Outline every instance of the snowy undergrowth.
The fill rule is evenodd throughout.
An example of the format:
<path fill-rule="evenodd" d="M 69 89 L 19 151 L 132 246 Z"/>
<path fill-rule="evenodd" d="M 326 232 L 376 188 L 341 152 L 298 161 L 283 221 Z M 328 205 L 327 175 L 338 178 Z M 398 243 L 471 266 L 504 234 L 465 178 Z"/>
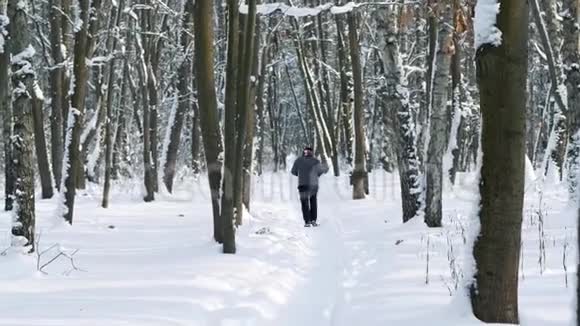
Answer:
<path fill-rule="evenodd" d="M 89 325 L 159 326 L 172 325 L 318 325 L 348 326 L 353 325 L 399 325 L 474 326 L 483 324 L 472 318 L 468 301 L 461 289 L 463 277 L 467 276 L 464 258 L 470 219 L 476 197 L 476 177 L 459 173 L 456 187 L 444 194 L 444 229 L 429 229 L 419 220 L 402 225 L 398 179 L 392 174 L 374 173 L 370 181 L 371 197 L 353 203 L 347 177 L 336 178 L 324 176 L 321 183 L 319 219 L 322 225 L 316 229 L 304 229 L 300 216 L 295 180 L 286 174 L 268 174 L 254 181 L 252 211 L 238 231 L 238 254 L 232 257 L 220 254 L 220 247 L 211 240 L 211 214 L 205 176 L 195 180 L 186 174 L 178 173 L 175 195 L 163 194 L 154 203 L 142 203 L 139 182 L 116 180 L 109 210 L 99 208 L 101 188 L 93 186 L 79 194 L 73 228 L 53 228 L 51 221 L 58 200 L 38 201 L 38 213 L 41 251 L 57 243 L 63 250 L 78 250 L 74 263 L 81 269 L 72 271 L 67 260 L 59 260 L 46 268 L 47 276 L 36 271 L 34 258 L 17 255 L 0 256 L 0 325 Z M 543 191 L 545 267 L 542 273 L 539 265 L 538 194 L 532 186 L 526 195 L 520 304 L 523 326 L 567 325 L 572 315 L 576 247 L 573 211 L 561 194 L 566 191 L 562 185 L 555 185 Z M 0 216 L 0 246 L 9 245 L 9 221 L 3 212 Z M 564 246 L 567 250 L 567 275 L 562 262 Z"/>

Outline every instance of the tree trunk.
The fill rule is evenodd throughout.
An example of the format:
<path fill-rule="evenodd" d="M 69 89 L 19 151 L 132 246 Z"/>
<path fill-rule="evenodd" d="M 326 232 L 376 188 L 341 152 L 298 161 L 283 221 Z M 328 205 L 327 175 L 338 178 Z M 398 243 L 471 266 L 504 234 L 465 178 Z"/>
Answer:
<path fill-rule="evenodd" d="M 388 125 L 392 120 L 397 134 L 396 141 L 396 150 L 401 190 L 403 216 L 403 222 L 406 222 L 417 215 L 420 205 L 420 169 L 418 157 L 417 140 L 411 109 L 409 105 L 409 94 L 407 88 L 407 83 L 403 75 L 398 42 L 398 24 L 396 8 L 391 7 L 388 11 L 376 12 L 379 36 L 379 49 L 382 50 L 386 83 L 384 123 Z"/>
<path fill-rule="evenodd" d="M 222 220 L 224 224 L 224 236 L 223 253 L 233 254 L 236 252 L 234 219 L 235 217 L 236 179 L 236 129 L 236 120 L 238 100 L 243 102 L 243 100 L 238 98 L 238 75 L 239 27 L 238 1 L 234 0 L 228 0 L 228 45 L 226 71 L 225 123 L 224 121 L 225 138 L 224 179 L 223 183 L 222 210 Z"/>
<path fill-rule="evenodd" d="M 74 75 L 74 87 L 68 121 L 72 123 L 72 131 L 69 136 L 67 131 L 66 152 L 67 154 L 65 167 L 66 171 L 64 176 L 65 180 L 65 202 L 66 208 L 64 212 L 64 219 L 72 225 L 74 213 L 74 207 L 76 191 L 76 182 L 80 167 L 80 139 L 83 123 L 86 89 L 88 78 L 86 51 L 88 43 L 89 0 L 79 0 L 80 8 L 79 8 L 81 24 L 75 34 L 74 55 L 73 69 Z"/>
<path fill-rule="evenodd" d="M 15 182 L 14 197 L 16 204 L 16 210 L 14 214 L 16 220 L 12 227 L 12 246 L 26 246 L 29 253 L 35 251 L 35 202 L 33 156 L 33 130 L 32 93 L 36 85 L 33 63 L 34 50 L 31 46 L 32 38 L 28 29 L 28 14 L 25 6 L 20 5 L 20 0 L 9 0 L 7 10 L 10 21 L 9 30 L 9 44 L 11 56 L 14 122 L 13 127 L 14 135 L 12 145 L 12 157 L 14 164 L 14 172 Z"/>
<path fill-rule="evenodd" d="M 127 60 L 125 57 L 123 65 L 123 72 L 119 100 L 119 107 L 118 120 L 116 126 L 112 164 L 112 173 L 111 177 L 118 180 L 121 168 L 121 162 L 126 162 L 127 158 L 127 115 L 126 111 L 128 109 L 126 105 L 127 99 L 127 88 L 129 81 L 129 72 Z"/>
<path fill-rule="evenodd" d="M 480 233 L 474 243 L 474 255 L 476 266 L 475 282 L 471 289 L 471 298 L 474 315 L 483 322 L 492 323 L 519 323 L 518 304 L 518 272 L 520 253 L 522 216 L 525 172 L 525 121 L 526 89 L 528 54 L 528 2 L 523 0 L 499 0 L 501 9 L 497 17 L 497 28 L 502 31 L 501 45 L 483 44 L 477 49 L 477 71 L 483 120 L 482 133 L 482 145 L 483 159 L 481 171 L 480 191 L 481 201 L 479 214 L 481 226 Z"/>
<path fill-rule="evenodd" d="M 5 182 L 5 199 L 4 210 L 9 211 L 13 209 L 13 203 L 14 183 L 15 181 L 13 173 L 13 161 L 11 158 L 11 141 L 13 133 L 12 128 L 12 123 L 13 119 L 12 114 L 12 104 L 10 100 L 9 66 L 10 62 L 9 48 L 6 43 L 8 41 L 4 34 L 9 26 L 9 20 L 7 14 L 7 6 L 8 0 L 0 0 L 0 39 L 5 44 L 0 47 L 0 113 L 2 116 L 4 154 Z"/>
<path fill-rule="evenodd" d="M 50 29 L 51 53 L 54 67 L 50 70 L 51 122 L 51 156 L 54 179 L 56 188 L 60 191 L 63 168 L 62 169 L 64 145 L 63 142 L 64 127 L 63 112 L 68 109 L 68 105 L 66 96 L 67 90 L 65 82 L 65 71 L 64 58 L 65 54 L 62 49 L 63 44 L 62 35 L 62 28 L 63 20 L 61 14 L 62 3 L 61 0 L 49 0 L 50 14 Z"/>
<path fill-rule="evenodd" d="M 249 89 L 250 102 L 247 108 L 247 132 L 245 137 L 243 153 L 243 181 L 242 179 L 243 189 L 242 202 L 249 212 L 250 210 L 251 195 L 254 155 L 254 144 L 256 133 L 256 105 L 257 99 L 256 97 L 258 84 L 257 79 L 260 75 L 259 70 L 260 64 L 259 60 L 260 54 L 258 50 L 260 47 L 260 19 L 256 16 L 254 36 L 254 44 L 252 52 L 252 70 L 251 74 L 253 78 L 250 82 L 250 91 Z"/>
<path fill-rule="evenodd" d="M 457 172 L 460 170 L 460 162 L 462 143 L 465 139 L 464 134 L 465 121 L 463 113 L 463 104 L 462 91 L 464 90 L 462 76 L 462 45 L 463 23 L 458 15 L 463 15 L 463 13 L 460 0 L 453 0 L 453 33 L 454 51 L 451 60 L 451 71 L 452 85 L 451 89 L 452 117 L 451 121 L 456 121 L 456 125 L 452 122 L 451 128 L 456 128 L 449 133 L 451 137 L 455 136 L 455 139 L 450 138 L 448 142 L 448 153 L 452 158 L 448 171 L 442 171 L 449 174 L 449 179 L 452 185 L 455 184 Z"/>
<path fill-rule="evenodd" d="M 249 11 L 245 19 L 245 23 L 242 42 L 240 48 L 242 51 L 240 58 L 242 62 L 242 68 L 238 76 L 239 87 L 238 91 L 240 95 L 237 104 L 237 112 L 235 163 L 234 195 L 236 212 L 235 213 L 235 220 L 236 226 L 241 226 L 243 213 L 242 202 L 244 190 L 244 149 L 246 142 L 246 138 L 247 130 L 253 116 L 252 97 L 252 85 L 251 76 L 254 69 L 255 61 L 254 50 L 256 26 L 256 0 L 248 0 Z M 250 165 L 251 163 L 251 152 L 250 154 Z M 252 182 L 250 177 L 248 183 Z M 252 130 L 249 134 L 254 134 Z"/>
<path fill-rule="evenodd" d="M 335 15 L 335 19 L 337 27 L 337 51 L 340 76 L 340 103 L 341 125 L 338 127 L 342 130 L 342 134 L 344 145 L 344 151 L 346 160 L 348 165 L 352 167 L 353 161 L 353 147 L 354 132 L 352 124 L 353 109 L 353 105 L 351 97 L 351 90 L 349 86 L 350 80 L 347 68 L 349 65 L 348 54 L 348 50 L 345 44 L 343 33 L 343 19 L 341 15 Z"/>
<path fill-rule="evenodd" d="M 550 155 L 551 160 L 545 168 L 545 173 L 547 173 L 550 167 L 549 163 L 553 163 L 557 169 L 557 174 L 562 180 L 564 163 L 568 138 L 567 137 L 566 114 L 568 109 L 560 87 L 564 85 L 562 72 L 560 70 L 562 62 L 558 52 L 554 45 L 559 46 L 560 42 L 556 31 L 560 29 L 557 25 L 556 13 L 550 0 L 547 5 L 547 18 L 549 30 L 546 30 L 546 25 L 541 14 L 541 9 L 537 0 L 531 0 L 532 11 L 544 50 L 546 54 L 551 82 L 551 91 L 556 103 L 554 110 L 554 124 L 550 136 L 553 140 L 553 144 L 552 148 L 547 148 L 548 153 L 545 155 Z"/>
<path fill-rule="evenodd" d="M 428 146 L 426 161 L 426 190 L 425 223 L 430 227 L 442 227 L 442 204 L 443 182 L 443 159 L 447 146 L 447 136 L 449 125 L 447 105 L 449 94 L 449 80 L 451 60 L 454 51 L 453 32 L 453 8 L 451 0 L 443 1 L 431 1 L 431 7 L 436 17 L 434 23 L 437 30 L 436 36 L 437 40 L 434 56 L 431 109 L 430 116 L 430 140 Z"/>
<path fill-rule="evenodd" d="M 31 99 L 34 133 L 34 139 L 36 154 L 36 158 L 38 165 L 38 170 L 41 182 L 42 199 L 48 199 L 53 197 L 54 193 L 52 182 L 52 177 L 49 163 L 48 154 L 44 130 L 44 115 L 43 111 L 44 99 L 39 85 L 35 84 L 32 86 Z"/>
<path fill-rule="evenodd" d="M 114 134 L 114 118 L 113 99 L 115 82 L 116 62 L 115 58 L 113 57 L 108 67 L 109 73 L 107 83 L 108 87 L 107 92 L 106 112 L 105 133 L 105 177 L 103 193 L 102 206 L 103 208 L 107 208 L 109 203 L 109 196 L 111 184 L 111 179 L 113 171 Z M 114 29 L 120 27 L 122 11 L 124 8 L 124 0 L 120 0 L 118 4 L 111 9 L 112 18 L 110 22 L 109 33 Z M 115 53 L 117 46 L 117 38 L 110 34 L 108 36 L 107 47 L 110 53 Z M 124 96 L 124 93 L 119 96 Z"/>
<path fill-rule="evenodd" d="M 200 161 L 201 157 L 201 144 L 200 115 L 200 111 L 196 102 L 192 102 L 193 113 L 192 117 L 191 136 L 192 163 L 192 172 L 196 175 L 200 174 L 201 172 L 202 165 Z"/>
<path fill-rule="evenodd" d="M 151 100 L 150 98 L 151 94 L 148 89 L 149 79 L 155 77 L 150 75 L 150 70 L 146 60 L 142 37 L 138 35 L 135 36 L 138 62 L 138 71 L 140 83 L 141 100 L 141 104 L 143 111 L 143 152 L 144 174 L 144 181 L 146 193 L 144 197 L 144 202 L 150 202 L 154 200 L 155 196 L 155 186 L 153 166 L 151 151 L 151 115 L 150 111 L 152 104 L 155 105 L 155 99 Z"/>
<path fill-rule="evenodd" d="M 191 109 L 191 94 L 190 89 L 192 84 L 191 80 L 192 68 L 192 63 L 188 51 L 191 40 L 190 36 L 191 25 L 193 24 L 192 17 L 192 12 L 193 0 L 187 0 L 184 11 L 184 17 L 181 36 L 181 46 L 184 57 L 178 72 L 178 94 L 177 98 L 178 104 L 174 116 L 170 119 L 168 127 L 170 130 L 169 143 L 166 150 L 165 156 L 165 161 L 163 181 L 168 191 L 172 194 L 173 188 L 173 182 L 176 170 L 178 151 L 185 118 L 187 111 Z M 194 124 L 194 128 L 197 126 Z"/>
<path fill-rule="evenodd" d="M 355 149 L 354 168 L 352 176 L 353 194 L 353 199 L 365 199 L 365 180 L 367 176 L 365 164 L 365 152 L 366 148 L 365 143 L 363 98 L 364 94 L 362 82 L 362 70 L 360 60 L 360 55 L 356 17 L 353 12 L 348 12 L 347 18 L 349 33 L 349 41 L 353 80 L 354 84 L 354 117 Z"/>
<path fill-rule="evenodd" d="M 563 38 L 562 55 L 568 99 L 567 99 L 569 114 L 569 132 L 570 136 L 569 141 L 568 156 L 568 181 L 570 193 L 573 194 L 579 189 L 578 181 L 580 180 L 580 55 L 579 50 L 580 46 L 579 34 L 580 30 L 578 18 L 579 13 L 578 8 L 580 5 L 577 0 L 563 0 L 562 16 Z"/>
<path fill-rule="evenodd" d="M 195 67 L 198 99 L 200 115 L 200 124 L 202 132 L 212 200 L 214 228 L 214 238 L 219 244 L 224 242 L 224 224 L 221 218 L 220 205 L 220 188 L 222 176 L 221 171 L 223 162 L 219 159 L 223 151 L 222 136 L 220 131 L 214 75 L 214 64 L 213 7 L 215 3 L 211 0 L 206 1 L 196 1 L 194 5 L 195 53 Z"/>

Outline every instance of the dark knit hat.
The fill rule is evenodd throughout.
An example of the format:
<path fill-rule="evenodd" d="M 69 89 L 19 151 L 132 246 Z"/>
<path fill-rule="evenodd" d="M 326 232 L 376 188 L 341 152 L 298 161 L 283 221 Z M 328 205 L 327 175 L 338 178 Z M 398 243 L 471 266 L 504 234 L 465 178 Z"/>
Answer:
<path fill-rule="evenodd" d="M 307 145 L 304 149 L 304 151 L 313 151 L 312 147 L 308 146 Z"/>

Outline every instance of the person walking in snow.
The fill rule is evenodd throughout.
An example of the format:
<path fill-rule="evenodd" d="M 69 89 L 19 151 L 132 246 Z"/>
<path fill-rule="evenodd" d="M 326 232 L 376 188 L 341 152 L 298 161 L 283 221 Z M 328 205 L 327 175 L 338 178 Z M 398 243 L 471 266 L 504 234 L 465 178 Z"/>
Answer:
<path fill-rule="evenodd" d="M 313 156 L 313 151 L 311 147 L 305 147 L 303 151 L 303 155 L 294 162 L 291 172 L 293 175 L 298 177 L 298 189 L 300 197 L 302 212 L 305 223 L 305 227 L 318 226 L 317 219 L 317 197 L 319 176 L 328 172 L 329 168 L 325 160 L 321 162 Z"/>

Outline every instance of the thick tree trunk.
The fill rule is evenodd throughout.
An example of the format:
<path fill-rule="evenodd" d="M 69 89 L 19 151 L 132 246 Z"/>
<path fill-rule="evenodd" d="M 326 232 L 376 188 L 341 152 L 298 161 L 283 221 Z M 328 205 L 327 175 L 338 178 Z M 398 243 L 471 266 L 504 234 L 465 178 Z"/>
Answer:
<path fill-rule="evenodd" d="M 437 38 L 433 68 L 432 99 L 430 118 L 430 140 L 428 146 L 426 161 L 426 190 L 425 223 L 430 227 L 440 227 L 442 223 L 443 165 L 443 159 L 447 146 L 447 137 L 449 126 L 448 114 L 449 84 L 451 57 L 454 51 L 453 32 L 453 8 L 451 0 L 431 2 L 431 7 L 436 17 L 434 23 L 437 30 Z"/>
<path fill-rule="evenodd" d="M 481 226 L 480 233 L 474 243 L 474 256 L 476 264 L 475 282 L 471 290 L 471 298 L 474 315 L 480 320 L 490 323 L 518 323 L 518 271 L 520 255 L 522 217 L 525 173 L 525 122 L 526 88 L 528 56 L 528 2 L 523 0 L 499 0 L 501 9 L 497 17 L 497 28 L 502 31 L 501 45 L 483 44 L 477 49 L 477 70 L 483 119 L 482 136 L 482 146 L 483 158 L 480 183 L 481 209 L 479 214 Z"/>
<path fill-rule="evenodd" d="M 57 189 L 60 190 L 63 169 L 62 169 L 64 145 L 63 141 L 64 128 L 63 112 L 68 109 L 68 105 L 66 96 L 67 88 L 65 82 L 65 71 L 64 58 L 65 54 L 62 49 L 63 42 L 62 35 L 62 28 L 63 20 L 61 14 L 61 0 L 49 0 L 50 14 L 50 29 L 51 53 L 53 61 L 53 66 L 50 72 L 51 124 L 51 157 L 54 179 Z"/>
<path fill-rule="evenodd" d="M 191 87 L 192 63 L 188 51 L 192 40 L 190 36 L 191 27 L 193 23 L 192 14 L 193 0 L 187 0 L 185 7 L 184 17 L 181 36 L 181 46 L 184 57 L 178 72 L 178 84 L 177 82 L 178 94 L 177 99 L 178 103 L 174 116 L 170 119 L 168 127 L 170 130 L 169 143 L 166 150 L 165 156 L 165 163 L 163 175 L 163 181 L 170 194 L 173 190 L 173 182 L 176 170 L 178 151 L 183 127 L 187 111 L 191 109 Z M 191 130 L 195 133 L 195 129 Z M 194 128 L 197 126 L 194 124 Z"/>
<path fill-rule="evenodd" d="M 221 170 L 223 162 L 219 159 L 223 152 L 222 137 L 220 130 L 214 75 L 214 62 L 213 9 L 214 4 L 212 0 L 206 1 L 196 1 L 194 6 L 195 50 L 195 68 L 200 117 L 200 123 L 203 139 L 212 201 L 214 224 L 214 239 L 221 244 L 224 240 L 224 224 L 221 219 L 220 204 L 220 186 L 222 177 Z"/>
<path fill-rule="evenodd" d="M 12 227 L 12 246 L 26 246 L 29 252 L 33 252 L 35 248 L 35 202 L 33 156 L 33 128 L 32 93 L 36 85 L 33 63 L 34 50 L 31 46 L 32 38 L 28 29 L 28 16 L 25 6 L 20 6 L 20 0 L 9 0 L 7 10 L 10 21 L 9 30 L 10 39 L 9 44 L 11 56 L 14 121 L 13 127 L 14 135 L 12 143 L 15 181 L 14 198 L 16 203 L 15 222 Z"/>
<path fill-rule="evenodd" d="M 365 144 L 363 96 L 364 96 L 362 81 L 362 71 L 360 59 L 360 55 L 356 17 L 353 12 L 348 12 L 347 18 L 349 33 L 349 41 L 353 80 L 354 84 L 354 118 L 355 148 L 354 167 L 352 176 L 353 194 L 353 199 L 365 199 L 365 183 L 367 175 L 365 164 L 365 152 L 366 148 Z"/>
<path fill-rule="evenodd" d="M 81 24 L 75 34 L 74 51 L 75 55 L 73 64 L 74 78 L 74 87 L 69 115 L 74 115 L 67 120 L 73 122 L 72 131 L 69 138 L 66 143 L 66 151 L 67 155 L 64 169 L 66 169 L 65 177 L 65 202 L 66 208 L 64 212 L 64 219 L 72 225 L 74 213 L 74 207 L 76 191 L 76 182 L 80 167 L 80 138 L 83 125 L 83 121 L 85 106 L 85 99 L 88 76 L 88 71 L 86 54 L 88 42 L 89 0 L 79 0 L 80 8 L 79 8 Z"/>
<path fill-rule="evenodd" d="M 383 55 L 386 84 L 384 122 L 387 126 L 392 120 L 396 131 L 396 150 L 401 190 L 403 221 L 406 222 L 416 216 L 420 207 L 420 170 L 417 147 L 417 138 L 411 110 L 409 106 L 409 94 L 407 88 L 407 83 L 403 75 L 398 42 L 398 24 L 396 8 L 389 8 L 388 11 L 376 13 L 379 37 L 379 48 Z"/>
<path fill-rule="evenodd" d="M 4 46 L 0 46 L 0 114 L 2 118 L 4 160 L 5 186 L 4 192 L 5 198 L 4 210 L 9 211 L 13 209 L 13 202 L 14 184 L 15 180 L 13 174 L 13 161 L 11 158 L 11 141 L 13 132 L 12 129 L 12 106 L 10 93 L 9 74 L 10 55 L 6 37 L 4 32 L 6 32 L 9 25 L 9 19 L 7 15 L 7 6 L 8 0 L 0 0 L 0 38 L 4 42 Z"/>

